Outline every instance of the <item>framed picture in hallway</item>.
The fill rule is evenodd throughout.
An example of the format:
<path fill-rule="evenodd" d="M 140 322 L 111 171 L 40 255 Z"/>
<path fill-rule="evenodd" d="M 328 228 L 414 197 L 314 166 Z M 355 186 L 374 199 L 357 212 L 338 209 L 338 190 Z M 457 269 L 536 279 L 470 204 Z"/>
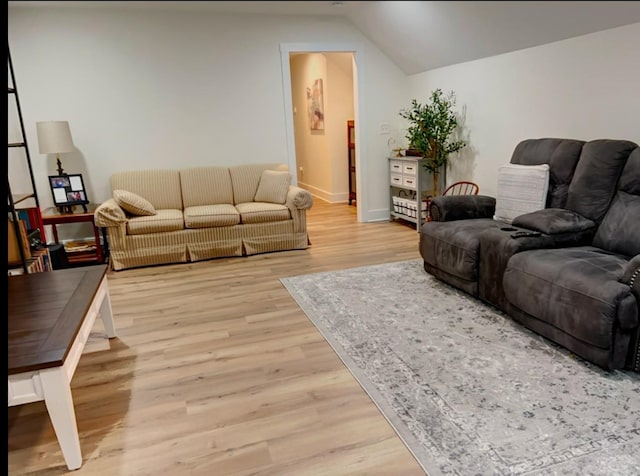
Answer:
<path fill-rule="evenodd" d="M 308 112 L 311 130 L 324 130 L 324 119 L 323 96 L 323 80 L 321 78 L 314 80 L 312 86 L 307 88 L 307 92 Z"/>

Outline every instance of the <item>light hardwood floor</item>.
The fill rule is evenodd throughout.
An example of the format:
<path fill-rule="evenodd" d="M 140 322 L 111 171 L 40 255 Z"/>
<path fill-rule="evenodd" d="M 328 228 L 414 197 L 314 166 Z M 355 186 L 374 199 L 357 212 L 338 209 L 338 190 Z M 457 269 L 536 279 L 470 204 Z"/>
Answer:
<path fill-rule="evenodd" d="M 308 227 L 312 244 L 308 249 L 246 257 L 110 272 L 109 285 L 118 338 L 107 341 L 98 321 L 71 384 L 84 463 L 73 475 L 328 475 L 425 475 L 384 417 L 278 280 L 282 277 L 418 258 L 418 234 L 413 225 L 397 222 L 357 223 L 355 207 L 344 204 L 332 205 L 316 200 L 308 215 Z M 67 470 L 43 402 L 8 408 L 8 474 L 13 475 L 67 474 Z"/>

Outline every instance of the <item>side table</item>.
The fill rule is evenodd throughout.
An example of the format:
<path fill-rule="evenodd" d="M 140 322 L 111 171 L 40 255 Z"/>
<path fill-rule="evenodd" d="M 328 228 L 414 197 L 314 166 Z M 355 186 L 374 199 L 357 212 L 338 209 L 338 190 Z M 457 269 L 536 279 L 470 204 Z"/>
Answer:
<path fill-rule="evenodd" d="M 78 257 L 69 257 L 70 263 L 104 263 L 106 259 L 107 239 L 106 233 L 102 229 L 102 237 L 105 247 L 101 244 L 99 228 L 95 226 L 94 219 L 94 213 L 99 204 L 86 204 L 86 211 L 78 206 L 72 213 L 62 212 L 56 207 L 51 207 L 42 211 L 42 221 L 43 225 L 51 225 L 55 243 L 59 243 L 57 225 L 75 223 L 90 222 L 93 227 L 95 243 L 95 253 Z"/>

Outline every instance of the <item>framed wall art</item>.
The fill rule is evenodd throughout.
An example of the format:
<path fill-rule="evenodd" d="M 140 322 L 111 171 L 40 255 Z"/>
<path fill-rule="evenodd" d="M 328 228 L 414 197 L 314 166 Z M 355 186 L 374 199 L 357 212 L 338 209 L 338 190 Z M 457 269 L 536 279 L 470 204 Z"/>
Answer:
<path fill-rule="evenodd" d="M 308 112 L 311 130 L 324 130 L 324 118 L 323 95 L 323 81 L 321 78 L 315 80 L 312 86 L 307 88 L 307 92 Z"/>

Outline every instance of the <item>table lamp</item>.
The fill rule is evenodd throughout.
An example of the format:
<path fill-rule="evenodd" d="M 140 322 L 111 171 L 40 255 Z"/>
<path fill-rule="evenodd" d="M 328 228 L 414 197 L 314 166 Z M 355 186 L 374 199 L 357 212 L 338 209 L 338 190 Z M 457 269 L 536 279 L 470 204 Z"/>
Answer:
<path fill-rule="evenodd" d="M 46 122 L 36 122 L 39 150 L 40 154 L 56 154 L 57 160 L 57 167 L 58 175 L 65 175 L 60 158 L 60 154 L 72 152 L 75 150 L 70 131 L 69 124 L 67 121 L 46 121 Z"/>

